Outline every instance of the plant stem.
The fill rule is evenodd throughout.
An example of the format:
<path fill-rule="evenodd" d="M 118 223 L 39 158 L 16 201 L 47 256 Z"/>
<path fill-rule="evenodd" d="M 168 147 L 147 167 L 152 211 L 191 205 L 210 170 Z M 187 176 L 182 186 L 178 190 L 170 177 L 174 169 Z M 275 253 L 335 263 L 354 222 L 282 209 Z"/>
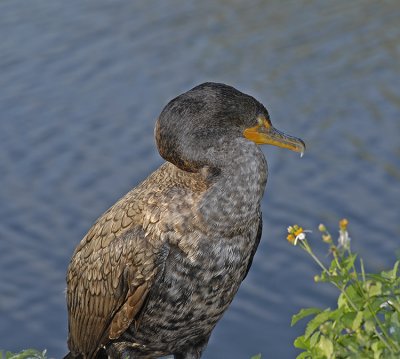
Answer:
<path fill-rule="evenodd" d="M 301 242 L 301 243 L 306 251 L 314 260 L 329 277 L 330 275 L 330 274 L 326 267 L 323 264 L 316 256 L 313 252 L 311 248 L 308 244 L 306 240 L 305 240 Z"/>
<path fill-rule="evenodd" d="M 376 314 L 371 307 L 369 301 L 369 297 L 367 297 L 367 305 L 368 309 L 372 315 L 376 323 L 382 332 L 382 334 L 378 336 L 382 341 L 383 342 L 386 344 L 384 338 L 384 336 L 387 340 L 387 345 L 391 344 L 391 346 L 393 346 L 396 352 L 400 352 L 398 351 L 400 350 L 396 343 L 392 340 L 386 331 L 380 320 L 376 315 Z M 388 347 L 393 354 L 393 348 L 391 347 L 390 348 Z"/>
<path fill-rule="evenodd" d="M 375 333 L 377 336 L 383 343 L 393 355 L 393 352 L 394 354 L 393 350 L 389 344 L 382 335 L 383 334 L 379 333 L 375 328 Z"/>
<path fill-rule="evenodd" d="M 363 260 L 364 259 L 360 258 L 360 264 L 361 270 L 363 281 L 364 282 L 366 282 L 365 270 Z"/>
<path fill-rule="evenodd" d="M 328 276 L 328 277 L 332 277 L 331 273 L 329 271 L 318 258 L 313 252 L 311 248 L 306 240 L 305 240 L 301 242 L 303 248 L 314 260 L 322 269 Z M 335 287 L 339 289 L 341 293 L 345 296 L 347 300 L 356 312 L 358 309 L 356 305 L 355 305 L 344 289 L 344 286 L 343 288 L 333 281 L 330 281 Z"/>

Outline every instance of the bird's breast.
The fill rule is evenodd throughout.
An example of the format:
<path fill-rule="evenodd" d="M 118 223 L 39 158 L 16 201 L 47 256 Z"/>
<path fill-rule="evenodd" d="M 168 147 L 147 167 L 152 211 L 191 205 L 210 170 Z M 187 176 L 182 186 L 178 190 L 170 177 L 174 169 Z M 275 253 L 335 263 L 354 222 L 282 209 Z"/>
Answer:
<path fill-rule="evenodd" d="M 258 223 L 254 224 L 248 231 L 229 238 L 215 237 L 201 233 L 192 233 L 193 237 L 188 239 L 181 238 L 181 243 L 169 245 L 169 252 L 162 275 L 153 288 L 139 328 L 135 335 L 136 341 L 146 344 L 150 339 L 157 350 L 165 349 L 165 343 L 184 346 L 188 341 L 207 337 L 232 301 L 246 272 L 255 240 Z M 193 251 L 188 250 L 189 246 L 186 242 L 190 242 L 192 238 L 196 239 Z"/>

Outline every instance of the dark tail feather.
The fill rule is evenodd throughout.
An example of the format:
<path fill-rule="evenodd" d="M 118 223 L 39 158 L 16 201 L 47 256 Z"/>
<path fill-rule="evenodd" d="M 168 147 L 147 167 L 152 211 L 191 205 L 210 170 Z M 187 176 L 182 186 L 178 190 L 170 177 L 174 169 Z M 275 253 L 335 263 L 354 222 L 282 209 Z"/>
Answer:
<path fill-rule="evenodd" d="M 107 359 L 108 357 L 106 352 L 102 347 L 97 353 L 95 357 L 97 359 Z M 83 359 L 83 357 L 80 353 L 78 356 L 74 356 L 70 351 L 63 359 Z"/>
<path fill-rule="evenodd" d="M 75 356 L 70 352 L 62 359 L 83 359 L 82 355 Z"/>

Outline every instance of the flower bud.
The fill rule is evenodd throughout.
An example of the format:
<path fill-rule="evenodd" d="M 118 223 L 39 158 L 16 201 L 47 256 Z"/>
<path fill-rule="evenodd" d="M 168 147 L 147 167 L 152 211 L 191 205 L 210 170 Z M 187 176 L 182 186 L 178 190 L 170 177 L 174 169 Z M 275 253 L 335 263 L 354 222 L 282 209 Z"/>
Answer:
<path fill-rule="evenodd" d="M 330 234 L 323 234 L 322 237 L 323 242 L 328 243 L 328 244 L 332 243 L 332 238 Z"/>
<path fill-rule="evenodd" d="M 320 223 L 322 224 L 319 224 L 318 228 L 320 232 L 326 232 L 327 230 L 324 224 Z"/>
<path fill-rule="evenodd" d="M 345 219 L 343 219 L 339 221 L 339 225 L 340 229 L 344 231 L 345 230 L 347 230 L 348 223 L 349 223 L 347 219 L 343 218 Z"/>
<path fill-rule="evenodd" d="M 294 244 L 295 240 L 295 236 L 293 234 L 289 234 L 287 237 L 287 240 L 292 244 Z"/>

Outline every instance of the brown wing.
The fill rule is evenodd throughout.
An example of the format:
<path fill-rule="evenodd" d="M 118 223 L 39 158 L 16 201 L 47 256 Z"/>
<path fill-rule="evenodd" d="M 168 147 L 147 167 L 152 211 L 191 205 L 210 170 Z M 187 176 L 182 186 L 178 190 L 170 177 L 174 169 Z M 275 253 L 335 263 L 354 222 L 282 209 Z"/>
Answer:
<path fill-rule="evenodd" d="M 125 199 L 120 201 L 99 219 L 84 238 L 76 250 L 69 266 L 67 276 L 67 303 L 69 315 L 69 336 L 68 343 L 70 351 L 74 354 L 82 354 L 87 359 L 93 358 L 101 346 L 105 345 L 110 339 L 118 338 L 129 326 L 140 309 L 153 282 L 157 271 L 156 259 L 160 241 L 149 241 L 145 236 L 142 226 L 138 226 L 140 219 L 141 208 L 135 207 L 135 202 L 130 202 Z"/>

